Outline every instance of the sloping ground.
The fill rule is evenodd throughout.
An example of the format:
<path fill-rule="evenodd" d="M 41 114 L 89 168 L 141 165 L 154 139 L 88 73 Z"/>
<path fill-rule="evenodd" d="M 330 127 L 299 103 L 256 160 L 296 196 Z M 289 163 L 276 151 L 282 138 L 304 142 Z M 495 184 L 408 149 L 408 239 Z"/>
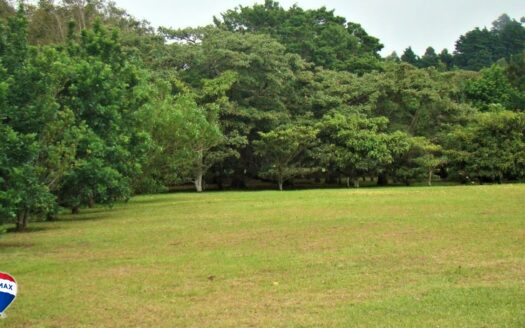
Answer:
<path fill-rule="evenodd" d="M 59 222 L 32 224 L 33 231 L 25 234 L 10 234 L 0 239 L 0 271 L 10 272 L 18 281 L 19 295 L 0 327 L 383 327 L 525 327 L 525 185 L 500 186 L 372 189 L 189 194 L 178 194 L 140 197 L 110 210 L 101 208 L 87 211 L 77 217 L 63 216 Z"/>

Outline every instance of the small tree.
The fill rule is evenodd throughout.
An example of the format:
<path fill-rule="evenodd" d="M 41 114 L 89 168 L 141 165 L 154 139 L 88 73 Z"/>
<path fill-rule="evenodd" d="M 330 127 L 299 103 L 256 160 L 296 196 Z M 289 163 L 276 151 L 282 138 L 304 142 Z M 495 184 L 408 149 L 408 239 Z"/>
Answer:
<path fill-rule="evenodd" d="M 419 65 L 420 59 L 415 53 L 412 49 L 411 47 L 408 47 L 403 53 L 401 57 L 401 61 L 408 63 L 412 65 L 417 66 Z"/>
<path fill-rule="evenodd" d="M 312 168 L 306 168 L 301 166 L 300 155 L 312 145 L 316 138 L 318 132 L 316 129 L 306 126 L 296 126 L 292 125 L 279 128 L 276 130 L 265 133 L 259 132 L 260 139 L 254 141 L 255 153 L 262 157 L 264 164 L 263 169 L 260 174 L 273 179 L 277 181 L 279 189 L 282 191 L 284 182 L 292 178 L 312 171 Z"/>
<path fill-rule="evenodd" d="M 445 163 L 445 159 L 442 155 L 442 146 L 434 144 L 427 139 L 422 137 L 418 137 L 416 138 L 412 138 L 412 146 L 419 155 L 419 156 L 413 159 L 413 162 L 426 171 L 427 179 L 427 184 L 431 186 L 434 173 L 438 167 Z"/>

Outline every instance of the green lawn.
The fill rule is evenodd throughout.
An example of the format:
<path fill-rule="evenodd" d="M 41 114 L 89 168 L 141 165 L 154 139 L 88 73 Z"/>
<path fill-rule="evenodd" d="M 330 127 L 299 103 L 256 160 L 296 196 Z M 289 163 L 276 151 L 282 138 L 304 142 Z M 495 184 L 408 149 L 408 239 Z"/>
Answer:
<path fill-rule="evenodd" d="M 31 224 L 33 231 L 23 234 L 8 234 L 0 238 L 0 270 L 13 274 L 19 283 L 19 296 L 0 327 L 364 327 L 525 327 L 525 185 L 390 188 L 385 189 L 243 192 L 193 194 L 189 193 L 138 197 L 111 210 L 100 208 L 87 211 L 77 217 L 63 216 L 59 222 Z"/>

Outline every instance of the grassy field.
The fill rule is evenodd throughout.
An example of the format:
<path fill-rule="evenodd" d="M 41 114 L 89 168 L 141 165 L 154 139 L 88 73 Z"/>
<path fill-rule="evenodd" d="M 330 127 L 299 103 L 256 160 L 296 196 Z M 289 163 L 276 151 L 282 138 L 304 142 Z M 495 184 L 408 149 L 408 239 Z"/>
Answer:
<path fill-rule="evenodd" d="M 63 216 L 57 222 L 32 224 L 32 231 L 24 234 L 8 234 L 0 238 L 0 270 L 13 274 L 18 281 L 20 294 L 0 327 L 410 327 L 525 327 L 525 185 L 297 191 L 279 192 L 233 192 L 194 194 L 188 193 L 138 197 L 111 210 L 101 208 L 85 211 L 77 217 Z"/>

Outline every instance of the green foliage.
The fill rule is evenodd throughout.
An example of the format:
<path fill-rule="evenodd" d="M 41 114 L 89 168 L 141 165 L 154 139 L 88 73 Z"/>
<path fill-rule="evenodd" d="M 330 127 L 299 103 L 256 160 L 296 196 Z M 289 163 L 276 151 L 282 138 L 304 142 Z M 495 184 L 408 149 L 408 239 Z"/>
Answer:
<path fill-rule="evenodd" d="M 354 114 L 347 115 L 336 113 L 326 115 L 319 124 L 320 133 L 319 136 L 322 141 L 322 145 L 319 148 L 317 156 L 322 164 L 325 168 L 334 168 L 340 173 L 348 177 L 348 185 L 351 179 L 357 187 L 358 185 L 358 179 L 368 174 L 372 175 L 377 174 L 387 165 L 393 162 L 393 153 L 394 149 L 389 148 L 391 136 L 385 131 L 389 120 L 383 117 L 379 117 L 371 119 Z"/>
<path fill-rule="evenodd" d="M 28 46 L 27 41 L 27 22 L 24 9 L 21 5 L 17 13 L 9 19 L 8 27 L 4 30 L 0 22 L 0 31 L 4 31 L 0 37 L 0 198 L 0 225 L 7 221 L 16 223 L 18 232 L 26 229 L 30 217 L 47 214 L 54 208 L 55 200 L 43 176 L 47 171 L 39 160 L 44 150 L 40 141 L 40 136 L 47 125 L 53 123 L 58 106 L 53 96 L 56 87 L 55 70 L 53 65 L 54 53 L 45 51 L 41 52 Z"/>
<path fill-rule="evenodd" d="M 455 62 L 458 67 L 471 70 L 478 70 L 490 66 L 500 59 L 505 58 L 521 53 L 525 48 L 525 27 L 519 22 L 510 18 L 508 15 L 502 15 L 499 19 L 494 22 L 492 30 L 477 28 L 460 37 L 456 44 Z"/>
<path fill-rule="evenodd" d="M 506 111 L 481 113 L 465 128 L 456 128 L 447 138 L 447 153 L 456 174 L 465 181 L 477 180 L 481 182 L 500 182 L 504 179 L 510 179 L 524 176 L 525 170 L 525 114 Z"/>
<path fill-rule="evenodd" d="M 477 107 L 483 111 L 488 111 L 491 105 L 498 105 L 504 108 L 516 110 L 522 105 L 522 101 L 519 99 L 524 97 L 517 88 L 514 87 L 510 81 L 505 68 L 499 65 L 493 65 L 492 67 L 484 69 L 481 72 L 479 78 L 471 80 L 466 86 L 466 95 L 473 103 Z"/>
<path fill-rule="evenodd" d="M 131 194 L 130 180 L 140 175 L 142 165 L 145 160 L 148 138 L 139 128 L 141 124 L 138 119 L 138 113 L 148 101 L 144 83 L 145 77 L 138 65 L 123 52 L 117 31 L 111 32 L 102 26 L 100 22 L 96 22 L 92 30 L 83 31 L 78 42 L 71 40 L 65 51 L 70 58 L 66 82 L 58 97 L 61 108 L 65 110 L 71 109 L 74 114 L 76 124 L 84 129 L 79 142 L 74 164 L 67 176 L 60 192 L 60 202 L 74 208 L 95 203 L 110 204 L 115 201 L 128 199 Z"/>
<path fill-rule="evenodd" d="M 413 134 L 433 138 L 453 125 L 465 122 L 472 111 L 471 108 L 457 99 L 463 97 L 463 90 L 457 86 L 469 77 L 458 73 L 441 73 L 434 69 L 421 70 L 403 63 L 401 65 L 392 64 L 386 65 L 384 73 L 377 73 L 367 74 L 359 81 L 353 104 L 364 106 L 372 116 L 383 116 L 389 118 L 391 131 L 400 130 Z M 451 83 L 454 78 L 457 82 Z"/>
<path fill-rule="evenodd" d="M 52 210 L 54 199 L 46 185 L 39 179 L 38 168 L 35 167 L 36 157 L 38 153 L 38 144 L 35 140 L 35 135 L 21 135 L 0 122 L 0 225 L 10 222 L 16 222 L 18 232 L 25 230 L 30 216 L 40 214 L 46 214 Z"/>
<path fill-rule="evenodd" d="M 265 165 L 260 173 L 262 176 L 271 178 L 277 181 L 279 189 L 282 191 L 284 182 L 296 176 L 308 174 L 312 172 L 312 168 L 308 168 L 303 166 L 300 160 L 300 156 L 303 156 L 305 151 L 311 147 L 316 139 L 318 131 L 312 127 L 295 125 L 284 126 L 268 133 L 260 132 L 259 135 L 260 139 L 254 141 L 255 153 L 260 156 Z"/>
<path fill-rule="evenodd" d="M 335 15 L 333 10 L 329 11 L 325 7 L 315 10 L 305 10 L 296 5 L 286 10 L 281 7 L 279 3 L 272 0 L 266 0 L 264 4 L 256 4 L 251 7 L 240 6 L 234 10 L 229 10 L 222 15 L 222 21 L 216 19 L 216 25 L 234 31 L 265 33 L 275 38 L 286 47 L 289 52 L 298 54 L 307 61 L 328 69 L 343 70 L 348 70 L 361 73 L 378 68 L 378 52 L 383 48 L 378 39 L 368 35 L 361 25 L 355 23 L 347 22 L 345 18 Z"/>
<path fill-rule="evenodd" d="M 438 68 L 440 64 L 439 56 L 437 55 L 433 47 L 428 47 L 425 52 L 425 54 L 421 57 L 420 61 L 419 66 L 425 68 L 429 67 L 433 67 Z"/>
<path fill-rule="evenodd" d="M 419 58 L 414 52 L 411 47 L 408 47 L 404 52 L 401 57 L 401 59 L 402 61 L 415 66 L 418 66 Z"/>

